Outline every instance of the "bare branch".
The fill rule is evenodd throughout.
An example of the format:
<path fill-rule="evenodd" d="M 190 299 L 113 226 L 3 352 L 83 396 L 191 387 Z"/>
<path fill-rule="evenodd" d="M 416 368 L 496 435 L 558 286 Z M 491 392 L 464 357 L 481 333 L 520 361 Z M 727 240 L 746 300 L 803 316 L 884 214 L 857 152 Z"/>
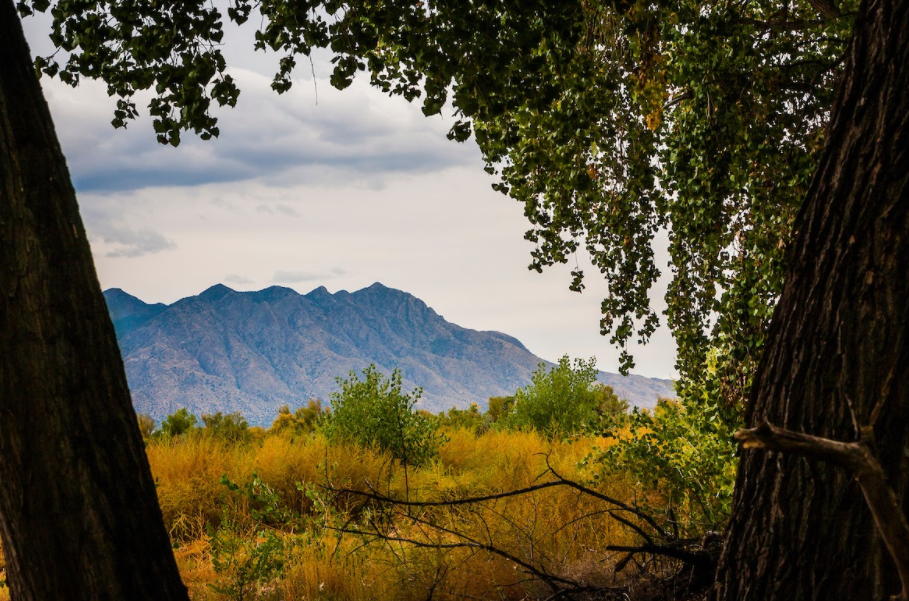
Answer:
<path fill-rule="evenodd" d="M 762 449 L 792 453 L 803 457 L 815 459 L 832 463 L 850 471 L 859 469 L 865 461 L 860 443 L 846 443 L 800 433 L 776 427 L 765 422 L 754 428 L 739 430 L 734 436 L 736 440 L 741 441 L 746 449 Z"/>
<path fill-rule="evenodd" d="M 518 496 L 545 489 L 561 486 L 572 488 L 593 497 L 611 504 L 642 519 L 657 531 L 661 537 L 666 537 L 666 533 L 652 517 L 629 505 L 599 492 L 588 488 L 580 484 L 561 477 L 550 466 L 549 471 L 558 479 L 523 488 L 494 494 L 443 501 L 415 501 L 396 499 L 380 493 L 367 482 L 371 492 L 344 488 L 328 488 L 333 492 L 357 495 L 378 501 L 404 507 L 448 507 L 472 504 Z"/>
<path fill-rule="evenodd" d="M 570 580 L 544 572 L 534 566 L 503 550 L 496 547 L 463 537 L 457 533 L 453 533 L 462 538 L 461 542 L 442 543 L 422 541 L 398 536 L 390 536 L 377 531 L 373 532 L 351 529 L 342 529 L 327 526 L 326 528 L 349 534 L 371 537 L 388 542 L 406 543 L 419 548 L 450 549 L 466 548 L 481 549 L 499 556 L 521 567 L 527 572 L 550 585 L 554 592 L 560 591 L 558 584 L 568 585 L 573 588 L 580 588 L 579 584 Z"/>
<path fill-rule="evenodd" d="M 668 109 L 686 100 L 691 99 L 694 97 L 693 91 L 687 90 L 671 98 L 667 103 L 662 106 L 664 110 Z"/>
<path fill-rule="evenodd" d="M 661 545 L 653 543 L 645 543 L 644 545 L 636 546 L 610 545 L 606 547 L 607 551 L 625 552 L 631 555 L 638 554 L 644 554 L 659 555 L 682 561 L 686 563 L 697 565 L 709 560 L 709 558 L 706 552 L 700 553 L 681 548 L 671 545 Z"/>
<path fill-rule="evenodd" d="M 629 520 L 613 512 L 609 512 L 609 515 L 614 519 L 618 521 L 636 532 L 645 540 L 645 542 L 652 545 L 654 542 L 652 538 L 638 526 Z"/>
<path fill-rule="evenodd" d="M 566 479 L 556 472 L 549 462 L 548 455 L 546 459 L 547 468 L 553 475 L 558 483 L 568 486 L 595 498 L 599 499 L 611 504 L 640 518 L 652 527 L 661 537 L 665 539 L 669 538 L 665 530 L 649 515 L 629 505 L 573 481 Z"/>

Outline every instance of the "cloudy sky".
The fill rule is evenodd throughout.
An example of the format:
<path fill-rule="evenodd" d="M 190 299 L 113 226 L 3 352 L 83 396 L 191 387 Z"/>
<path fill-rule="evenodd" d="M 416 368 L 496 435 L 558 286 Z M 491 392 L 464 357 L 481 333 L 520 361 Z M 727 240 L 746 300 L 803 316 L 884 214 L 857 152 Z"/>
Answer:
<path fill-rule="evenodd" d="M 178 149 L 158 145 L 147 117 L 116 131 L 110 125 L 114 104 L 99 82 L 85 82 L 76 90 L 45 77 L 42 82 L 73 177 L 103 288 L 118 287 L 148 302 L 173 302 L 220 282 L 238 290 L 256 290 L 276 284 L 305 293 L 323 284 L 331 291 L 359 289 L 378 281 L 418 296 L 448 320 L 468 328 L 501 331 L 517 337 L 534 353 L 551 361 L 566 353 L 574 357 L 597 357 L 600 369 L 617 372 L 619 352 L 597 333 L 603 284 L 590 277 L 584 294 L 569 292 L 569 268 L 554 268 L 541 275 L 527 270 L 532 245 L 522 239 L 527 226 L 520 204 L 494 191 L 474 141 L 458 144 L 445 139 L 452 119 L 423 117 L 419 107 L 373 90 L 362 79 L 342 93 L 328 85 L 330 66 L 323 56 L 297 70 L 293 89 L 280 97 L 268 88 L 277 58 L 252 51 L 252 30 L 228 30 L 225 49 L 231 73 L 242 89 L 237 108 L 219 110 L 221 138 L 203 143 L 188 133 Z M 634 349 L 638 375 L 674 377 L 675 346 L 664 327 L 647 346 Z M 50 52 L 47 21 L 39 17 L 23 22 L 34 54 Z"/>

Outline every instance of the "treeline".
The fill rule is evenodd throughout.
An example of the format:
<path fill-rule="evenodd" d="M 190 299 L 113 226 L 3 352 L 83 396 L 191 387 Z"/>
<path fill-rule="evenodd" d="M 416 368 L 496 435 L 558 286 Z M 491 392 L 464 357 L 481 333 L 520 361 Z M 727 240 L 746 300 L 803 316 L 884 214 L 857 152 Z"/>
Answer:
<path fill-rule="evenodd" d="M 478 437 L 491 432 L 535 432 L 549 441 L 585 437 L 602 441 L 601 449 L 584 460 L 597 467 L 596 478 L 632 478 L 643 490 L 660 491 L 656 497 L 641 494 L 636 503 L 668 528 L 694 537 L 722 528 L 730 513 L 736 462 L 732 437 L 738 423 L 721 414 L 706 394 L 703 402 L 683 405 L 669 399 L 661 399 L 654 410 L 633 409 L 609 387 L 596 382 L 595 360 L 570 359 L 565 355 L 552 369 L 540 364 L 528 384 L 509 396 L 490 398 L 485 412 L 475 404 L 465 409 L 453 408 L 438 415 L 416 409 L 422 390 L 403 391 L 400 371 L 396 370 L 387 378 L 373 365 L 338 380 L 338 390 L 332 393 L 327 404 L 316 398 L 294 411 L 284 405 L 269 428 L 250 426 L 242 414 L 205 414 L 199 419 L 183 408 L 166 417 L 157 428 L 149 416 L 138 416 L 143 433 L 148 443 L 173 441 L 201 435 L 235 444 L 258 443 L 276 435 L 299 443 L 319 435 L 330 445 L 353 444 L 388 456 L 402 465 L 418 467 L 431 465 L 452 431 L 469 432 Z"/>
<path fill-rule="evenodd" d="M 416 408 L 422 392 L 419 388 L 409 393 L 403 391 L 400 371 L 396 370 L 387 378 L 372 364 L 359 374 L 351 370 L 348 378 L 338 378 L 339 390 L 331 394 L 327 405 L 318 399 L 310 399 L 307 404 L 293 411 L 285 404 L 269 428 L 251 426 L 240 412 L 204 414 L 199 418 L 183 407 L 168 416 L 158 426 L 149 415 L 138 415 L 140 428 L 145 440 L 166 440 L 189 435 L 207 435 L 233 442 L 247 442 L 271 435 L 303 436 L 321 430 L 331 440 L 348 440 L 391 453 L 396 459 L 409 464 L 421 464 L 434 456 L 443 437 L 439 432 L 442 427 L 462 428 L 481 434 L 493 429 L 535 430 L 550 438 L 602 433 L 626 421 L 621 418 L 631 410 L 628 402 L 618 397 L 611 387 L 596 382 L 597 371 L 594 359 L 572 361 L 565 355 L 551 370 L 542 365 L 533 373 L 531 383 L 509 396 L 490 398 L 485 413 L 475 402 L 466 409 L 454 408 L 436 415 Z"/>

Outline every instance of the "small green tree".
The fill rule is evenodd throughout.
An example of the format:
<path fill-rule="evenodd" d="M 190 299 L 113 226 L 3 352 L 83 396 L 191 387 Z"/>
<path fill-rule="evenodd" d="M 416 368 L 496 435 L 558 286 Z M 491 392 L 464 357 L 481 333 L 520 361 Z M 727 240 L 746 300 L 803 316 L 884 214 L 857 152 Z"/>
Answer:
<path fill-rule="evenodd" d="M 494 424 L 498 423 L 511 412 L 516 398 L 513 396 L 495 397 L 489 398 L 487 411 L 485 415 L 490 423 Z"/>
<path fill-rule="evenodd" d="M 287 509 L 278 493 L 253 471 L 252 481 L 242 486 L 232 481 L 224 474 L 220 482 L 248 504 L 248 509 L 243 509 L 245 504 L 229 504 L 225 506 L 218 528 L 208 527 L 212 566 L 220 578 L 209 586 L 214 592 L 231 601 L 244 601 L 263 598 L 259 593 L 271 587 L 273 582 L 284 574 L 287 559 L 291 546 L 278 530 L 282 527 L 297 526 L 299 515 Z"/>
<path fill-rule="evenodd" d="M 326 410 L 319 399 L 310 399 L 305 407 L 298 408 L 295 412 L 291 412 L 289 406 L 285 404 L 279 410 L 278 415 L 269 429 L 270 434 L 284 434 L 295 436 L 312 433 L 316 428 L 319 420 L 325 414 Z"/>
<path fill-rule="evenodd" d="M 629 418 L 627 433 L 619 436 L 616 443 L 598 454 L 602 477 L 621 476 L 630 480 L 636 488 L 639 507 L 669 528 L 677 528 L 685 537 L 697 537 L 710 530 L 722 531 L 730 516 L 737 463 L 733 446 L 728 443 L 735 429 L 718 416 L 715 405 L 695 408 L 667 399 L 661 399 L 654 411 L 637 411 Z"/>
<path fill-rule="evenodd" d="M 362 371 L 362 379 L 352 370 L 349 379 L 337 378 L 340 390 L 330 395 L 331 411 L 325 419 L 324 430 L 329 439 L 345 439 L 354 441 L 362 446 L 373 447 L 390 453 L 403 464 L 418 465 L 423 464 L 435 455 L 442 440 L 436 419 L 415 413 L 414 407 L 423 392 L 418 388 L 410 395 L 401 393 L 402 381 L 400 370 L 395 369 L 390 379 L 382 375 L 373 364 Z"/>
<path fill-rule="evenodd" d="M 198 418 L 184 407 L 167 416 L 161 423 L 159 432 L 161 436 L 168 438 L 176 437 L 191 432 L 195 427 L 198 422 Z"/>
<path fill-rule="evenodd" d="M 600 477 L 622 476 L 632 482 L 640 494 L 636 495 L 643 510 L 658 519 L 664 519 L 666 528 L 677 529 L 685 536 L 694 537 L 711 530 L 723 531 L 730 515 L 737 462 L 732 435 L 741 426 L 737 409 L 726 404 L 723 389 L 723 358 L 715 351 L 708 354 L 703 387 L 689 389 L 689 397 L 682 403 L 677 399 L 660 399 L 653 411 L 637 410 L 615 426 L 615 443 L 592 457 L 600 462 Z"/>
<path fill-rule="evenodd" d="M 612 387 L 601 383 L 593 385 L 592 392 L 594 399 L 594 412 L 606 423 L 614 423 L 618 418 L 620 422 L 630 412 L 630 406 L 627 400 L 619 398 L 615 393 Z"/>
<path fill-rule="evenodd" d="M 574 434 L 597 421 L 596 406 L 598 397 L 593 390 L 598 371 L 595 365 L 595 357 L 589 360 L 575 359 L 574 364 L 565 354 L 551 370 L 542 363 L 532 375 L 532 383 L 518 390 L 515 396 L 514 409 L 507 418 L 506 426 L 522 428 L 533 428 L 549 436 L 568 435 Z"/>
<path fill-rule="evenodd" d="M 446 426 L 452 428 L 460 428 L 470 430 L 478 434 L 482 433 L 488 429 L 488 422 L 480 412 L 478 405 L 472 402 L 467 409 L 463 410 L 453 407 L 446 412 L 441 412 L 435 417 L 440 425 Z"/>
<path fill-rule="evenodd" d="M 225 415 L 219 411 L 213 414 L 203 414 L 202 419 L 204 426 L 204 431 L 208 434 L 234 443 L 247 442 L 251 436 L 248 423 L 245 417 L 239 412 L 235 412 Z"/>

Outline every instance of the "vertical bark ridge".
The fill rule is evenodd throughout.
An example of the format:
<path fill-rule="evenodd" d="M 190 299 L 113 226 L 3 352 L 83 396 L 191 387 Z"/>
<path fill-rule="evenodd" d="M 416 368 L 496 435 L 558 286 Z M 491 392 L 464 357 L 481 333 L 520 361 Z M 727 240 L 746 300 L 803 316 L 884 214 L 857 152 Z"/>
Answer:
<path fill-rule="evenodd" d="M 801 214 L 799 231 L 792 246 L 787 278 L 755 382 L 745 422 L 750 426 L 765 421 L 791 430 L 838 440 L 858 440 L 861 426 L 873 425 L 877 455 L 906 511 L 909 480 L 906 451 L 909 438 L 909 171 L 909 3 L 904 0 L 869 0 L 860 9 L 839 95 L 833 113 L 827 144 Z M 760 600 L 883 599 L 900 591 L 897 575 L 856 484 L 837 467 L 777 453 L 744 451 L 739 469 L 732 519 L 718 573 L 714 598 L 731 601 Z"/>
<path fill-rule="evenodd" d="M 0 525 L 11 592 L 16 600 L 80 599 L 143 600 L 186 599 L 160 511 L 113 330 L 100 289 L 70 178 L 12 0 L 0 0 L 0 345 Z"/>

